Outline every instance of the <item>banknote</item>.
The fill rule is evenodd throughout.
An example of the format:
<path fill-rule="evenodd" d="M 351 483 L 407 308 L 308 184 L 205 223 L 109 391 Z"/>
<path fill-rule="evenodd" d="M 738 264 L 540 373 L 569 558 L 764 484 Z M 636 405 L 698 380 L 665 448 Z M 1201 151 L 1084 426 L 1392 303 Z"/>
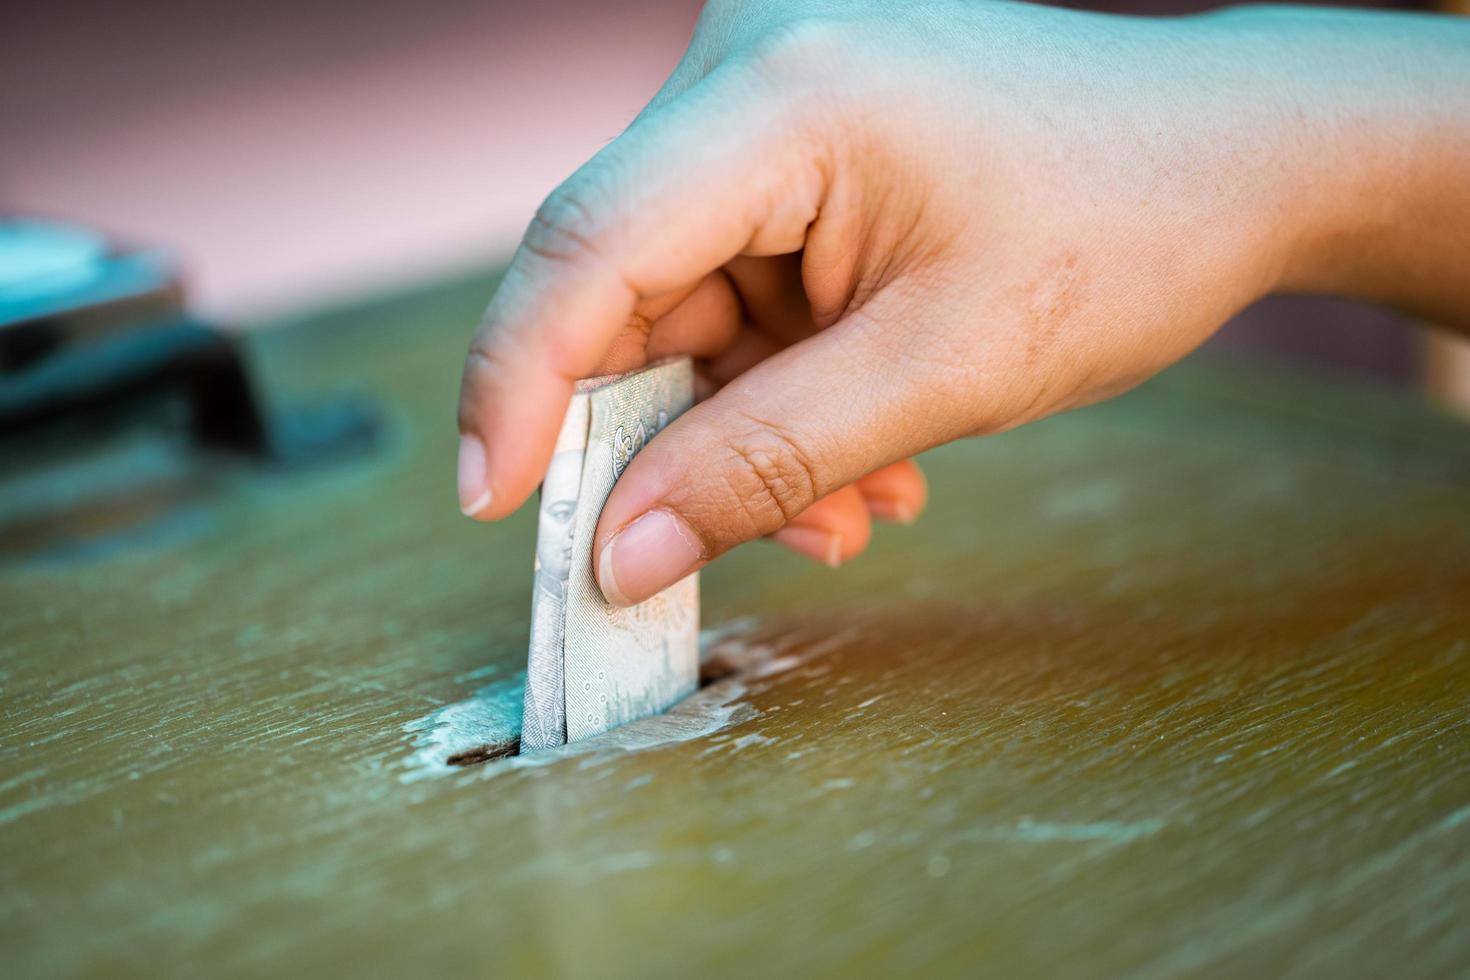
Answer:
<path fill-rule="evenodd" d="M 532 617 L 521 736 L 522 752 L 557 745 L 566 742 L 564 648 L 567 589 L 573 554 L 573 544 L 590 409 L 588 397 L 579 393 L 572 401 L 560 431 L 554 453 L 540 488 L 536 550 L 533 566 Z"/>
<path fill-rule="evenodd" d="M 541 491 L 521 751 L 528 752 L 590 737 L 632 720 L 660 712 L 697 688 L 699 608 L 697 575 L 692 575 L 638 606 L 623 609 L 606 603 L 593 575 L 592 540 L 603 506 L 615 482 L 636 453 L 661 429 L 693 403 L 692 364 L 687 358 L 657 364 L 631 374 L 582 382 L 569 407 Z"/>

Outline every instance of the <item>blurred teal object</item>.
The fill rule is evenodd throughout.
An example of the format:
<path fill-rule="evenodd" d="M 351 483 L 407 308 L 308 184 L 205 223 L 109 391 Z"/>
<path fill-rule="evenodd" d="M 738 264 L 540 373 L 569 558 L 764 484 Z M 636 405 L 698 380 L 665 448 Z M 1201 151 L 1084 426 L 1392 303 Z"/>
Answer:
<path fill-rule="evenodd" d="M 362 398 L 348 394 L 274 407 L 259 386 L 236 335 L 188 314 L 176 268 L 163 250 L 126 247 L 88 229 L 36 220 L 0 219 L 0 560 L 46 563 L 92 557 L 122 548 L 156 546 L 206 526 L 207 505 L 229 481 L 223 477 L 313 464 L 373 447 L 379 428 L 377 411 Z"/>
<path fill-rule="evenodd" d="M 31 219 L 0 219 L 0 329 L 146 296 L 178 295 L 176 266 L 165 252 L 150 249 L 128 250 L 112 244 L 98 234 L 80 227 Z"/>

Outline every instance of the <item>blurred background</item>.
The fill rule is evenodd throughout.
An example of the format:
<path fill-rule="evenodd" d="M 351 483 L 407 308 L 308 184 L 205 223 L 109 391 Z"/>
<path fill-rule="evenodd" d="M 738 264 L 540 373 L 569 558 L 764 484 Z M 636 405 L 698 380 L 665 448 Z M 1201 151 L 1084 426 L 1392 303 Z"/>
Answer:
<path fill-rule="evenodd" d="M 693 0 L 556 0 L 516 4 L 495 0 L 136 0 L 123 4 L 62 2 L 8 5 L 0 48 L 0 210 L 90 224 L 130 242 L 169 247 L 185 265 L 192 305 L 207 315 L 243 323 L 462 274 L 507 257 L 541 197 L 627 124 L 674 66 L 687 41 L 701 5 Z M 1243 313 L 1214 344 L 1405 385 L 1429 385 L 1447 400 L 1470 404 L 1470 361 L 1461 345 L 1430 337 L 1389 312 L 1354 303 L 1278 296 Z M 1143 13 L 1183 13 L 1211 6 L 1183 0 L 1070 5 Z"/>

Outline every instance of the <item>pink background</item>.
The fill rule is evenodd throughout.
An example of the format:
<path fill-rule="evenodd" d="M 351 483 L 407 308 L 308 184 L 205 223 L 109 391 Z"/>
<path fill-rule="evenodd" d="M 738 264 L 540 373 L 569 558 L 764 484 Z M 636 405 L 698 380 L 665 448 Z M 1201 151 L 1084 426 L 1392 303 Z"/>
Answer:
<path fill-rule="evenodd" d="M 542 196 L 629 123 L 677 62 L 697 18 L 698 0 L 132 0 L 110 3 L 55 0 L 8 5 L 0 23 L 0 210 L 74 219 L 134 241 L 171 247 L 185 262 L 194 306 L 207 315 L 240 321 L 418 284 L 490 264 L 508 255 Z M 1310 298 L 1272 298 L 1252 308 L 1223 330 L 1215 346 L 1287 358 L 1402 383 L 1422 377 L 1419 338 L 1396 315 L 1359 304 Z M 1210 6 L 1209 0 L 1063 0 L 1073 5 L 1169 14 Z"/>
<path fill-rule="evenodd" d="M 674 66 L 692 31 L 698 4 L 657 0 L 602 3 L 441 0 L 411 3 L 133 0 L 114 4 L 28 4 L 7 10 L 0 54 L 0 210 L 74 219 L 138 242 L 173 247 L 186 264 L 194 304 L 212 316 L 253 317 L 442 276 L 508 254 L 543 195 L 628 123 Z"/>

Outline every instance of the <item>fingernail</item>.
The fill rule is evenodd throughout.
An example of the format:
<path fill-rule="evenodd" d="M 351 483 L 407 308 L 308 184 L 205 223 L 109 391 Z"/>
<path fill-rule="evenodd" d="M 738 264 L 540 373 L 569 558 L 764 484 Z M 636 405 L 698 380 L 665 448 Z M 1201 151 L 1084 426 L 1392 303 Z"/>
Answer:
<path fill-rule="evenodd" d="M 911 505 L 904 501 L 891 498 L 871 497 L 866 500 L 867 509 L 873 517 L 883 520 L 907 525 L 913 523 L 916 516 Z"/>
<path fill-rule="evenodd" d="M 832 568 L 838 568 L 842 562 L 841 555 L 842 535 L 817 528 L 797 525 L 789 525 L 771 534 L 773 539 L 785 546 Z"/>
<path fill-rule="evenodd" d="M 460 440 L 457 470 L 459 499 L 462 512 L 468 516 L 474 516 L 488 507 L 491 501 L 491 494 L 486 484 L 486 456 L 484 444 L 475 436 L 463 435 Z"/>
<path fill-rule="evenodd" d="M 598 562 L 598 580 L 605 598 L 614 605 L 629 606 L 644 601 L 693 572 L 702 563 L 703 555 L 697 537 L 680 518 L 668 511 L 654 510 L 644 514 L 615 535 L 602 550 Z"/>

